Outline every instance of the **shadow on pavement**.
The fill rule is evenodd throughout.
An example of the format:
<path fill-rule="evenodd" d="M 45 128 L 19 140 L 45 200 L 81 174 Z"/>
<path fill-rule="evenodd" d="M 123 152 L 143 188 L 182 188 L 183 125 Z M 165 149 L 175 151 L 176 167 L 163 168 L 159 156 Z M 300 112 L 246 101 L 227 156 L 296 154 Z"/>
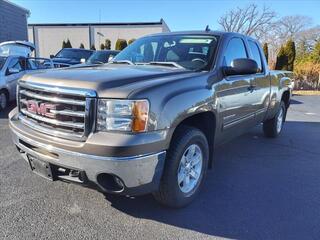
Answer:
<path fill-rule="evenodd" d="M 292 99 L 290 100 L 290 104 L 303 104 L 303 102 Z"/>
<path fill-rule="evenodd" d="M 320 196 L 320 150 L 319 146 L 320 138 L 320 123 L 292 122 L 287 122 L 281 136 L 276 139 L 270 139 L 264 138 L 260 127 L 255 128 L 249 133 L 238 138 L 231 142 L 216 149 L 215 156 L 214 169 L 209 171 L 203 188 L 196 201 L 186 208 L 177 210 L 161 207 L 154 201 L 151 195 L 131 198 L 106 195 L 106 199 L 111 202 L 112 206 L 121 211 L 134 217 L 147 219 L 214 236 L 239 239 L 320 239 L 320 210 L 319 206 Z"/>
<path fill-rule="evenodd" d="M 8 114 L 9 114 L 11 110 L 15 108 L 16 104 L 15 102 L 10 102 L 10 103 L 5 110 L 0 110 L 0 119 L 6 119 L 8 118 Z"/>

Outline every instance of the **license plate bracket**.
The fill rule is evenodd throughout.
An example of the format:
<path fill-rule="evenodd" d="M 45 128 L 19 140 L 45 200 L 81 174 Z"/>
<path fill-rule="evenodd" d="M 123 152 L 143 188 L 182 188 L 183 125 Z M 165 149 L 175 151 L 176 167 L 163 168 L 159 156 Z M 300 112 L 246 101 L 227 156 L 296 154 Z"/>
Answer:
<path fill-rule="evenodd" d="M 52 182 L 53 178 L 52 171 L 51 167 L 49 163 L 38 159 L 37 158 L 30 155 L 28 155 L 29 164 L 32 171 L 38 175 L 45 178 L 51 180 Z"/>

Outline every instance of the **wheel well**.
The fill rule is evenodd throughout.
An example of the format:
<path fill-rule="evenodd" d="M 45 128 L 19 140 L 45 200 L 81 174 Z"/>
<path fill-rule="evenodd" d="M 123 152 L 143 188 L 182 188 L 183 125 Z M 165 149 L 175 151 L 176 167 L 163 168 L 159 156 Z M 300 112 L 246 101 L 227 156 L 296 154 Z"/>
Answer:
<path fill-rule="evenodd" d="M 7 97 L 8 100 L 9 98 L 9 91 L 7 89 L 3 88 L 4 89 L 0 89 L 0 92 L 5 92 L 5 93 Z"/>
<path fill-rule="evenodd" d="M 216 118 L 213 112 L 205 112 L 203 113 L 199 113 L 189 117 L 183 120 L 176 128 L 177 129 L 182 125 L 186 126 L 190 126 L 198 129 L 201 130 L 206 137 L 209 145 L 209 168 L 212 168 L 213 159 L 214 141 L 216 122 Z"/>
<path fill-rule="evenodd" d="M 288 108 L 290 104 L 290 92 L 289 91 L 285 91 L 282 95 L 282 96 L 281 100 L 284 101 L 284 102 L 286 106 L 286 108 Z"/>

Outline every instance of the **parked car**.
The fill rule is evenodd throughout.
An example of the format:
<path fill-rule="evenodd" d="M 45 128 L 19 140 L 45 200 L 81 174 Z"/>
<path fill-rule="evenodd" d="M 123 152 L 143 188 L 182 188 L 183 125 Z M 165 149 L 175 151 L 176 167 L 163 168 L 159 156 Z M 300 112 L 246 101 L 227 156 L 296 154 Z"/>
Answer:
<path fill-rule="evenodd" d="M 40 69 L 53 67 L 52 63 L 50 59 L 39 58 L 35 58 L 29 57 L 35 48 L 33 44 L 29 42 L 21 41 L 11 41 L 7 42 L 0 43 L 0 110 L 5 109 L 9 101 L 16 99 L 16 90 L 17 80 L 21 77 L 26 73 L 32 71 Z M 46 61 L 46 65 L 42 64 Z"/>
<path fill-rule="evenodd" d="M 107 63 L 115 57 L 120 51 L 116 50 L 101 50 L 94 52 L 88 59 L 86 62 L 88 64 L 102 64 Z"/>
<path fill-rule="evenodd" d="M 93 53 L 86 62 L 83 63 L 70 66 L 70 68 L 80 68 L 92 66 L 95 66 L 107 63 L 115 57 L 120 51 L 114 50 L 98 50 Z"/>
<path fill-rule="evenodd" d="M 80 49 L 72 48 L 63 48 L 55 55 L 51 55 L 50 57 L 53 62 L 55 67 L 57 68 L 66 67 L 86 62 L 89 58 L 94 52 L 93 50 Z"/>
<path fill-rule="evenodd" d="M 166 33 L 148 36 L 137 40 L 121 52 L 109 63 L 101 66 L 76 69 L 53 70 L 42 73 L 29 74 L 19 81 L 19 106 L 10 113 L 10 127 L 13 134 L 13 140 L 18 150 L 31 167 L 32 171 L 48 179 L 72 182 L 95 187 L 104 192 L 125 195 L 135 195 L 152 193 L 159 202 L 169 207 L 183 207 L 190 203 L 199 192 L 206 175 L 207 169 L 213 167 L 214 147 L 227 141 L 262 123 L 264 134 L 268 137 L 277 137 L 281 133 L 290 103 L 291 90 L 290 85 L 291 72 L 269 70 L 262 50 L 258 42 L 252 38 L 236 33 L 201 31 Z"/>

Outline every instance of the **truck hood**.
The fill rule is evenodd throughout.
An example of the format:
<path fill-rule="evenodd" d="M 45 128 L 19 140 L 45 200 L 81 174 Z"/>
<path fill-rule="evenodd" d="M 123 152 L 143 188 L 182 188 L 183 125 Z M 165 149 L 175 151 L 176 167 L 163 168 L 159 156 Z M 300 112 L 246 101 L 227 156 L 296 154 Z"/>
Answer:
<path fill-rule="evenodd" d="M 96 67 L 74 68 L 54 69 L 46 70 L 25 75 L 22 80 L 29 82 L 49 85 L 53 85 L 55 87 L 62 87 L 86 89 L 95 90 L 99 97 L 114 98 L 127 98 L 131 92 L 150 86 L 187 77 L 200 73 L 182 69 L 154 66 L 134 66 L 109 64 Z"/>

